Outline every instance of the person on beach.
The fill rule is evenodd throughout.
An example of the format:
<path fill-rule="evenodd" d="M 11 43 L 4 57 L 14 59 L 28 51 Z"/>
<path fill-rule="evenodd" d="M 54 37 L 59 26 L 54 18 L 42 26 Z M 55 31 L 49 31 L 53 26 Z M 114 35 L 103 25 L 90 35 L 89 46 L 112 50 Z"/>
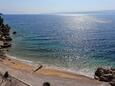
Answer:
<path fill-rule="evenodd" d="M 7 70 L 3 76 L 3 78 L 7 79 L 9 76 L 9 74 Z"/>
<path fill-rule="evenodd" d="M 50 86 L 50 83 L 49 82 L 45 82 L 44 81 L 43 86 Z"/>

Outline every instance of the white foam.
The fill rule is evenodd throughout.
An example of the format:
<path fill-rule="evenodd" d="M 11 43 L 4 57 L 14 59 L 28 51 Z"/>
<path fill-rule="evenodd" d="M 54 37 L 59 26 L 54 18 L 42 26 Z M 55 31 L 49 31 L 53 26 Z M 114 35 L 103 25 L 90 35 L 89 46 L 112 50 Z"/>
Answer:
<path fill-rule="evenodd" d="M 15 59 L 26 63 L 32 64 L 33 62 L 33 61 L 21 59 L 14 56 L 12 56 L 8 54 L 6 54 L 7 57 Z"/>

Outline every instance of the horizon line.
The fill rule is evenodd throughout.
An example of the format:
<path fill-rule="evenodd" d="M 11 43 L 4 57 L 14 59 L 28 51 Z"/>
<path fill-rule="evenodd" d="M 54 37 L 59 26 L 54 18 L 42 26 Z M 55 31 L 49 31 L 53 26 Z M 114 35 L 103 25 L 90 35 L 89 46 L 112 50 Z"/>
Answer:
<path fill-rule="evenodd" d="M 4 13 L 0 12 L 1 14 L 6 15 L 14 15 L 12 14 L 19 15 L 17 14 L 22 15 L 20 14 L 24 15 L 28 15 L 26 14 L 30 15 L 34 15 L 35 14 L 35 15 L 40 14 L 45 14 L 43 15 L 48 14 L 55 14 L 68 13 L 68 14 L 71 13 L 76 13 L 77 14 L 82 13 L 80 14 L 84 13 L 88 13 L 99 12 L 110 12 L 114 11 L 115 13 L 115 9 L 113 10 L 101 10 L 89 11 L 71 11 L 59 12 L 48 12 L 38 13 Z"/>

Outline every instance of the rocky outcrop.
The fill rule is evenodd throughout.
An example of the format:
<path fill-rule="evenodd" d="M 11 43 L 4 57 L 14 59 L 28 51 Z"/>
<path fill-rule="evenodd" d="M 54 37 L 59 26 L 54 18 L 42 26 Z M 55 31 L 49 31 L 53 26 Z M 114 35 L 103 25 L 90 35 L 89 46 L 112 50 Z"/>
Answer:
<path fill-rule="evenodd" d="M 97 70 L 95 72 L 94 78 L 97 80 L 107 82 L 109 82 L 111 86 L 115 86 L 115 69 L 112 68 L 108 69 L 101 68 L 97 68 Z"/>
<path fill-rule="evenodd" d="M 5 54 L 4 51 L 7 51 L 8 48 L 11 47 L 11 43 L 9 43 L 13 40 L 12 39 L 10 36 L 10 29 L 11 29 L 9 25 L 8 24 L 4 24 L 4 20 L 0 15 L 0 55 L 2 58 Z"/>

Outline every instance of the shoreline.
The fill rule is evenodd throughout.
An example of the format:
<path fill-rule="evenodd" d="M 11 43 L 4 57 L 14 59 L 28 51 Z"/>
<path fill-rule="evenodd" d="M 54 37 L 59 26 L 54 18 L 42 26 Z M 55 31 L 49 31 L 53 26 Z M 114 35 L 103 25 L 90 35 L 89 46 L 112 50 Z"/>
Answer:
<path fill-rule="evenodd" d="M 4 58 L 6 59 L 0 59 L 0 70 L 2 73 L 6 71 L 7 71 L 13 76 L 19 79 L 20 80 L 21 80 L 28 84 L 32 84 L 29 86 L 39 86 L 37 85 L 38 83 L 39 80 L 40 84 L 41 83 L 43 83 L 43 81 L 48 81 L 52 83 L 53 84 L 58 84 L 56 85 L 59 86 L 60 83 L 60 86 L 70 86 L 70 83 L 71 85 L 74 81 L 75 85 L 76 86 L 84 86 L 82 85 L 91 86 L 89 85 L 94 84 L 94 86 L 102 86 L 103 83 L 95 80 L 92 78 L 82 75 L 67 71 L 67 70 L 51 68 L 51 67 L 44 66 L 35 72 L 32 71 L 36 70 L 39 66 L 40 68 L 40 65 L 37 66 L 30 64 L 25 63 L 22 61 L 8 57 Z M 32 78 L 32 80 L 31 80 L 28 78 Z M 37 82 L 36 80 L 38 80 L 38 81 Z M 40 83 L 40 79 L 41 81 Z M 43 85 L 39 85 L 41 86 Z M 55 85 L 53 85 L 55 86 L 57 86 Z"/>
<path fill-rule="evenodd" d="M 35 63 L 32 61 L 23 59 L 13 56 L 12 56 L 8 54 L 6 54 L 6 57 L 8 57 L 12 59 L 18 60 L 24 63 L 25 64 L 34 65 L 32 66 L 42 65 L 46 68 L 57 70 L 62 71 L 68 72 L 74 74 L 80 75 L 90 78 L 94 79 L 93 78 L 94 76 L 92 75 L 95 75 L 91 72 L 88 74 L 83 72 L 79 70 L 77 71 L 78 70 L 74 70 L 62 67 L 59 67 L 52 64 L 44 64 L 40 62 L 39 63 Z"/>

